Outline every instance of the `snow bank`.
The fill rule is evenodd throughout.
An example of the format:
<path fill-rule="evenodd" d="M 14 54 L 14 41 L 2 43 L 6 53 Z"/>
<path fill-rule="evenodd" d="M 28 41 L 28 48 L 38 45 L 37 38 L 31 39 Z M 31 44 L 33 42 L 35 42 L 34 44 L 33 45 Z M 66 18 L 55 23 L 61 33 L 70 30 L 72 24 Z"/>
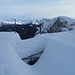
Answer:
<path fill-rule="evenodd" d="M 65 44 L 68 44 L 70 46 L 75 47 L 75 30 L 71 30 L 73 31 L 62 32 L 58 33 L 47 34 L 41 35 L 50 39 L 51 38 L 55 40 L 59 41 Z"/>
<path fill-rule="evenodd" d="M 19 33 L 11 32 L 0 32 L 0 41 L 3 40 L 1 41 L 5 40 L 3 41 L 7 40 L 8 41 L 14 39 L 14 41 L 19 40 L 20 40 L 20 38 L 18 34 Z"/>
<path fill-rule="evenodd" d="M 47 34 L 39 35 L 34 38 L 26 40 L 20 40 L 19 36 L 17 35 L 19 34 L 13 33 L 0 33 L 0 75 L 75 75 L 75 45 L 74 47 L 75 43 L 75 30 L 70 32 L 55 33 L 51 34 Z M 42 55 L 38 61 L 37 63 L 32 66 L 30 66 L 25 63 L 20 59 L 23 57 L 25 57 L 40 51 L 43 50 L 44 50 L 43 54 Z"/>
<path fill-rule="evenodd" d="M 15 51 L 14 48 L 9 44 L 11 43 L 2 43 L 1 41 L 0 46 L 0 75 L 26 75 L 24 74 L 31 75 L 35 75 L 35 73 L 31 68 L 30 66 L 24 63 Z"/>
<path fill-rule="evenodd" d="M 48 44 L 44 52 L 39 60 L 33 67 L 38 74 L 39 75 L 74 75 L 75 73 L 75 48 L 68 45 L 66 45 L 60 42 L 56 41 L 52 39 L 50 39 Z"/>
<path fill-rule="evenodd" d="M 44 50 L 47 44 L 48 40 L 47 38 L 44 38 L 39 35 L 36 37 L 31 39 L 25 40 L 21 41 L 23 40 L 16 42 L 16 45 L 13 45 L 13 46 L 21 58 L 24 58 L 31 55 L 31 54 L 35 54 L 39 52 Z"/>
<path fill-rule="evenodd" d="M 20 67 L 20 65 L 18 65 L 20 63 L 20 59 L 17 54 L 15 53 L 14 49 L 12 47 L 10 44 L 7 43 L 0 43 L 0 75 L 17 75 L 17 74 L 19 75 L 21 75 L 22 72 L 21 69 L 19 68 Z M 17 73 L 17 70 L 21 72 L 20 74 Z M 19 61 L 19 62 L 16 62 Z M 19 70 L 20 69 L 20 70 Z"/>
<path fill-rule="evenodd" d="M 41 35 L 49 38 L 49 39 L 48 43 L 44 51 L 44 52 L 38 61 L 34 66 L 33 64 L 33 68 L 38 74 L 39 75 L 75 75 L 75 31 L 71 31 L 71 32 L 56 33 L 49 35 L 50 34 L 43 35 Z"/>
<path fill-rule="evenodd" d="M 44 50 L 46 46 L 48 39 L 46 39 L 42 37 L 39 35 L 34 38 L 26 40 L 21 40 L 19 35 L 17 33 L 13 32 L 0 32 L 0 41 L 5 42 L 7 42 L 11 44 L 14 49 L 18 54 L 21 58 L 24 58 L 32 54 L 34 54 Z M 41 44 L 41 45 L 40 46 L 40 44 Z"/>

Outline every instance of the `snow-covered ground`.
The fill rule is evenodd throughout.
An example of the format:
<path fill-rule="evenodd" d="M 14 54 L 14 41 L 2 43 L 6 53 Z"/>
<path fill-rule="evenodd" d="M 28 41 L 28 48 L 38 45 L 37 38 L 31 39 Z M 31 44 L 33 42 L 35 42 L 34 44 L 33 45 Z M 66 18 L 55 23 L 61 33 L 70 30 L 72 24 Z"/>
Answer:
<path fill-rule="evenodd" d="M 47 34 L 38 35 L 35 37 L 31 39 L 25 40 L 21 40 L 18 34 L 13 32 L 1 32 L 0 35 L 0 75 L 75 75 L 75 30 L 71 31 L 57 33 Z M 21 60 L 21 58 L 26 57 L 32 54 L 36 53 L 40 51 L 41 51 L 44 50 L 43 54 L 42 55 L 38 61 L 32 66 L 27 65 L 26 63 Z"/>

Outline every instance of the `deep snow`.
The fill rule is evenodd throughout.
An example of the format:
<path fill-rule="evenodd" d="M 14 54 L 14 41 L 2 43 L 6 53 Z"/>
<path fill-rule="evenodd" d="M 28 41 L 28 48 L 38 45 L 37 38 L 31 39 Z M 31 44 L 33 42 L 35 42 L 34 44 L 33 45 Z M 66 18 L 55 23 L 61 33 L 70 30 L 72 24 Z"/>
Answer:
<path fill-rule="evenodd" d="M 58 33 L 47 34 L 39 35 L 31 39 L 25 40 L 21 40 L 18 34 L 13 32 L 12 33 L 10 32 L 1 32 L 0 35 L 0 75 L 75 75 L 75 30 L 71 31 Z M 25 63 L 21 60 L 21 58 L 26 57 L 30 55 L 38 52 L 42 50 L 44 50 L 44 51 L 41 57 L 40 58 L 37 63 L 32 66 L 30 66 Z"/>

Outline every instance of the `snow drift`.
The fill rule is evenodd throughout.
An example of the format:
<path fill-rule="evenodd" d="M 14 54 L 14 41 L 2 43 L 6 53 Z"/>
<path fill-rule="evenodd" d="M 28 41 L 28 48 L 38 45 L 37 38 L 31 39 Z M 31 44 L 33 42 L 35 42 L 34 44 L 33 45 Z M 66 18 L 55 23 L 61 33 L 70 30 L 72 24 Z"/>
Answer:
<path fill-rule="evenodd" d="M 59 33 L 47 34 L 39 35 L 34 38 L 26 40 L 20 40 L 20 39 L 17 33 L 0 33 L 0 75 L 75 75 L 75 30 L 73 31 L 63 32 Z M 44 50 L 44 52 L 40 58 L 37 63 L 32 66 L 30 66 L 25 63 L 20 59 L 23 57 L 25 57 L 40 51 L 43 50 Z"/>

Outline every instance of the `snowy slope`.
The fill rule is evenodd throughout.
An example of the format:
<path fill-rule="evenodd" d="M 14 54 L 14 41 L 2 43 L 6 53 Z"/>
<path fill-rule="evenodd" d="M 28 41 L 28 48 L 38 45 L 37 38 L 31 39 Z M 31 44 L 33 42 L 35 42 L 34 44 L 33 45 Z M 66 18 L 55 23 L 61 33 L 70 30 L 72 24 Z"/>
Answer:
<path fill-rule="evenodd" d="M 47 34 L 39 35 L 34 38 L 26 40 L 21 40 L 18 35 L 17 33 L 11 32 L 13 33 L 9 32 L 7 33 L 3 32 L 5 33 L 0 33 L 0 75 L 75 75 L 75 30 L 71 31 L 58 33 Z M 24 57 L 25 55 L 25 57 L 35 53 L 39 51 L 42 51 L 40 50 L 44 50 L 43 54 L 42 55 L 38 61 L 37 63 L 32 66 L 30 66 L 23 62 L 20 57 Z"/>
<path fill-rule="evenodd" d="M 52 39 L 56 40 L 65 44 L 67 44 L 71 46 L 75 47 L 75 30 L 71 30 L 73 31 L 62 32 L 58 33 L 54 33 L 48 34 L 49 33 L 45 34 L 42 34 L 42 36 L 44 36 L 48 38 L 52 38 Z"/>
<path fill-rule="evenodd" d="M 40 21 L 44 23 L 43 24 L 42 32 L 47 32 L 45 33 L 49 32 L 52 33 L 50 32 L 55 32 L 68 31 L 72 29 L 73 31 L 75 28 L 75 19 L 70 18 L 70 17 L 63 16 L 60 16 L 56 17 L 52 19 L 43 19 Z M 53 28 L 54 31 L 52 31 Z"/>
<path fill-rule="evenodd" d="M 49 39 L 49 41 L 44 51 L 44 52 L 41 57 L 35 65 L 33 66 L 35 70 L 38 74 L 39 75 L 74 75 L 75 73 L 75 31 L 71 31 L 73 32 L 66 32 L 59 34 L 61 33 L 50 34 L 52 35 L 46 34 L 48 35 L 44 35 L 42 36 L 47 36 Z"/>
<path fill-rule="evenodd" d="M 34 73 L 31 69 L 29 65 L 28 65 L 23 62 L 15 51 L 13 47 L 8 43 L 0 43 L 0 75 L 22 75 L 26 74 L 29 75 L 36 75 Z"/>
<path fill-rule="evenodd" d="M 20 38 L 18 34 L 13 32 L 12 33 L 10 32 L 1 32 L 0 35 L 0 75 L 25 75 L 23 74 L 33 75 L 34 73 L 34 75 L 36 74 L 32 71 L 31 70 L 30 66 L 24 63 L 18 55 L 15 50 L 13 46 L 12 47 L 12 43 L 15 44 L 18 40 L 19 42 Z"/>
<path fill-rule="evenodd" d="M 67 25 L 69 25 L 73 23 L 74 21 L 75 23 L 75 19 L 69 17 L 63 16 L 59 16 L 52 19 L 55 21 L 59 18 L 61 22 L 67 21 L 68 22 Z"/>
<path fill-rule="evenodd" d="M 64 45 L 63 43 L 59 43 L 59 42 L 52 39 L 53 40 L 50 39 L 48 44 L 44 52 L 38 62 L 33 66 L 36 71 L 38 74 L 39 75 L 74 75 L 75 73 L 75 47 L 72 47 L 68 45 Z"/>

